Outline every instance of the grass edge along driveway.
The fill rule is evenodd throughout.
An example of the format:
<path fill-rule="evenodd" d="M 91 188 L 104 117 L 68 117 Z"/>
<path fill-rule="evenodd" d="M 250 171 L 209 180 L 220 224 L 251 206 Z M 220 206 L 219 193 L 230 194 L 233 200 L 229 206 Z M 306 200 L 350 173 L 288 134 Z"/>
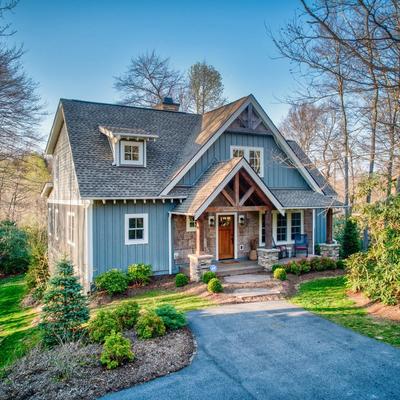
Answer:
<path fill-rule="evenodd" d="M 327 278 L 319 279 L 304 283 L 300 285 L 298 293 L 290 299 L 293 303 L 298 305 L 309 311 L 338 324 L 364 335 L 400 348 L 400 324 L 369 316 L 366 310 L 360 307 L 346 295 L 346 280 L 345 275 L 333 278 Z"/>
<path fill-rule="evenodd" d="M 39 330 L 33 323 L 37 313 L 33 307 L 24 307 L 20 304 L 27 292 L 26 281 L 24 275 L 14 276 L 0 279 L 0 346 L 1 350 L 0 355 L 0 371 L 5 367 L 23 355 L 39 341 Z"/>

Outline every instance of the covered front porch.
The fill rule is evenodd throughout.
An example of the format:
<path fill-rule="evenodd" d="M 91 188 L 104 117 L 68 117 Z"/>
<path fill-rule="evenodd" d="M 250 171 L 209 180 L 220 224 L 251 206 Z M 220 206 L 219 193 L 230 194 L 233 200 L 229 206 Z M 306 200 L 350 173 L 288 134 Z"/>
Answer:
<path fill-rule="evenodd" d="M 285 207 L 287 192 L 271 191 L 243 158 L 235 158 L 229 161 L 216 163 L 189 192 L 187 199 L 173 211 L 174 239 L 174 260 L 183 271 L 189 262 L 190 279 L 199 280 L 203 270 L 208 269 L 211 264 L 219 263 L 220 271 L 234 272 L 239 269 L 262 268 L 267 269 L 277 262 L 281 254 L 280 248 L 285 246 L 287 256 L 304 256 L 314 254 L 315 240 L 315 223 L 316 209 L 309 207 Z M 332 211 L 330 208 L 326 215 L 327 239 L 332 242 Z M 296 234 L 306 238 L 306 247 L 302 249 L 302 255 L 294 248 Z M 308 191 L 315 197 L 314 192 Z"/>

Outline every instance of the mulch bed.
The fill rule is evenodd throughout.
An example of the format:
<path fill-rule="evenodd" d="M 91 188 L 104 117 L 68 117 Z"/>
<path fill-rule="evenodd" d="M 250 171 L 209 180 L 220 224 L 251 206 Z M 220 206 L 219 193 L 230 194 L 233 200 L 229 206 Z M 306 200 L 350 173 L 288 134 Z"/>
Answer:
<path fill-rule="evenodd" d="M 353 293 L 355 292 L 347 292 L 348 297 L 356 303 L 360 307 L 364 308 L 370 316 L 375 318 L 387 320 L 396 322 L 400 322 L 400 305 L 396 305 L 392 306 L 386 305 L 378 301 L 372 301 L 365 296 L 361 293 Z"/>
<path fill-rule="evenodd" d="M 19 360 L 0 383 L 0 400 L 11 399 L 19 400 L 31 398 L 37 400 L 95 399 L 109 392 L 117 391 L 170 373 L 181 369 L 190 363 L 195 348 L 193 336 L 188 328 L 170 332 L 163 337 L 147 340 L 137 340 L 133 331 L 125 332 L 125 336 L 132 340 L 132 348 L 135 354 L 135 360 L 114 370 L 108 370 L 100 364 L 101 345 L 95 344 L 84 345 L 77 343 L 72 343 L 60 346 L 52 350 L 35 349 L 25 357 Z"/>

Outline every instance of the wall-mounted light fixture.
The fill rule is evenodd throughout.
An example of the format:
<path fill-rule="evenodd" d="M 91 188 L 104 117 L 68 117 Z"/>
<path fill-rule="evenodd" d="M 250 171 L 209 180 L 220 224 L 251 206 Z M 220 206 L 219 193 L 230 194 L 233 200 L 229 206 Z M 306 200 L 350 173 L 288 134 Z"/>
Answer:
<path fill-rule="evenodd" d="M 215 217 L 213 216 L 209 216 L 208 219 L 209 227 L 214 227 L 215 225 Z"/>
<path fill-rule="evenodd" d="M 243 226 L 245 223 L 245 215 L 239 215 L 239 220 L 238 218 L 239 225 Z"/>

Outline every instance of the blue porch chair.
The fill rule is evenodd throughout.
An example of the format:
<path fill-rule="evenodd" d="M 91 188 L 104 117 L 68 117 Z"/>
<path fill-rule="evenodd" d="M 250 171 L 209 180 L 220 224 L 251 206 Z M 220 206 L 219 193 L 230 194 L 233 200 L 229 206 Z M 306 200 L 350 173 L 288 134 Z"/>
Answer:
<path fill-rule="evenodd" d="M 294 241 L 295 239 L 294 248 L 294 252 L 295 258 L 297 255 L 297 251 L 307 252 L 306 253 L 306 257 L 308 257 L 308 238 L 307 234 L 295 234 L 295 236 Z"/>

